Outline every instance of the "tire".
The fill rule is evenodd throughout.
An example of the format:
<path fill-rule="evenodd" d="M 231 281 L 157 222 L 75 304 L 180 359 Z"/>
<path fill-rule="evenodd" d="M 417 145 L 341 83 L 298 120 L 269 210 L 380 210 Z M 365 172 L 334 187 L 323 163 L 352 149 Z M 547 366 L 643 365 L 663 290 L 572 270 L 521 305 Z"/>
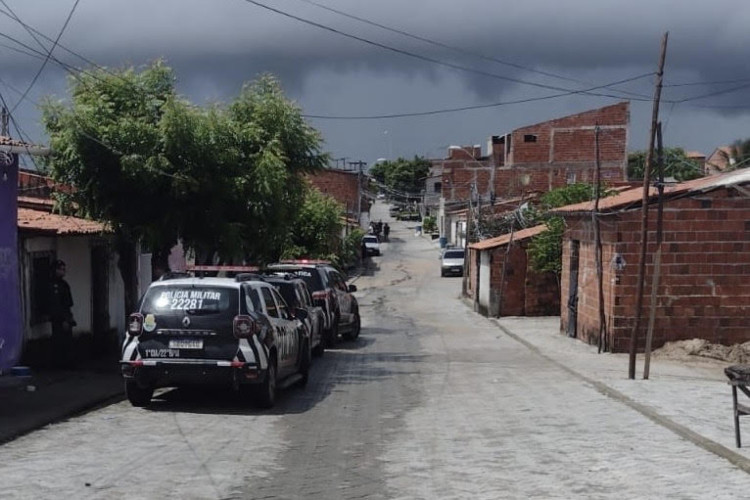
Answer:
<path fill-rule="evenodd" d="M 312 349 L 312 356 L 318 358 L 323 356 L 325 351 L 325 339 L 321 338 L 320 342 Z"/>
<path fill-rule="evenodd" d="M 361 330 L 361 319 L 359 313 L 357 311 L 355 320 L 351 330 L 344 336 L 348 340 L 354 340 L 358 338 Z"/>
<path fill-rule="evenodd" d="M 145 407 L 149 405 L 153 396 L 154 388 L 149 386 L 149 387 L 144 388 L 138 384 L 135 380 L 126 380 L 125 385 L 125 390 L 127 398 L 133 407 Z"/>
<path fill-rule="evenodd" d="M 276 360 L 273 358 L 270 360 L 264 381 L 257 387 L 256 400 L 257 405 L 262 408 L 271 408 L 274 406 L 276 397 L 277 373 Z"/>
<path fill-rule="evenodd" d="M 338 341 L 339 321 L 339 316 L 335 315 L 330 329 L 327 330 L 325 338 L 326 348 L 334 348 Z"/>
<path fill-rule="evenodd" d="M 299 373 L 302 377 L 299 383 L 300 387 L 305 387 L 309 380 L 309 374 L 310 370 L 312 353 L 311 351 L 309 342 L 305 342 L 302 353 L 302 359 L 300 360 L 300 364 Z"/>

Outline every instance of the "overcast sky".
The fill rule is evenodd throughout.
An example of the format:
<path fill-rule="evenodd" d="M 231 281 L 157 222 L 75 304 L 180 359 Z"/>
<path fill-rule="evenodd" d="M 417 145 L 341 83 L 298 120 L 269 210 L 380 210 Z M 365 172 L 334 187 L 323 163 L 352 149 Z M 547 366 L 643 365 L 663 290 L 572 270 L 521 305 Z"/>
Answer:
<path fill-rule="evenodd" d="M 299 104 L 305 115 L 344 117 L 419 113 L 568 94 L 555 98 L 448 113 L 387 119 L 340 120 L 309 118 L 322 133 L 332 157 L 373 163 L 377 158 L 416 155 L 443 157 L 449 145 L 486 144 L 488 138 L 526 125 L 627 100 L 631 101 L 630 150 L 646 148 L 654 80 L 662 34 L 670 31 L 661 114 L 667 144 L 710 154 L 717 146 L 750 137 L 750 0 L 716 0 L 709 2 L 673 0 L 257 0 L 261 4 L 372 43 L 359 40 L 273 12 L 245 0 L 80 0 L 59 43 L 97 64 L 110 67 L 141 66 L 161 57 L 176 70 L 179 92 L 198 104 L 232 100 L 244 83 L 267 71 L 278 75 L 288 96 Z M 58 35 L 76 0 L 0 0 L 0 92 L 12 109 L 39 70 L 44 58 L 19 52 L 22 43 L 35 50 L 43 50 L 20 24 L 6 15 L 9 7 L 24 22 L 53 39 Z M 47 142 L 35 103 L 47 94 L 67 98 L 66 73 L 51 60 L 13 114 L 16 123 L 33 142 Z M 58 46 L 53 55 L 68 64 L 86 69 L 87 64 Z M 593 90 L 601 96 L 569 93 L 642 76 L 647 76 L 621 85 Z M 433 44 L 387 30 L 375 24 L 439 43 Z M 11 136 L 20 136 L 13 126 Z"/>

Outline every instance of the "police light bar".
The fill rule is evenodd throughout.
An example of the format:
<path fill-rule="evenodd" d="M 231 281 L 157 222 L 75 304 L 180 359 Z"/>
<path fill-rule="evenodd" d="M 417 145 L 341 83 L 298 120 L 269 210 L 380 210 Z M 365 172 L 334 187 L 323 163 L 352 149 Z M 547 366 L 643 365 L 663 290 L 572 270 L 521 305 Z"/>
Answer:
<path fill-rule="evenodd" d="M 288 259 L 278 261 L 282 264 L 331 264 L 331 262 L 327 260 L 309 259 Z"/>
<path fill-rule="evenodd" d="M 203 265 L 201 266 L 187 266 L 187 271 L 194 272 L 255 272 L 259 271 L 259 267 L 255 266 L 215 266 Z"/>

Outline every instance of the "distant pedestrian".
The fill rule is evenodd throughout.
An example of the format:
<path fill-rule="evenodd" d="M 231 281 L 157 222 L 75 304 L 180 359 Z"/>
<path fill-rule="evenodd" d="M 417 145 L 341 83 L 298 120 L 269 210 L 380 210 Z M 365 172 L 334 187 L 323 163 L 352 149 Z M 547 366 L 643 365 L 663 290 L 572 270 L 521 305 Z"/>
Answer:
<path fill-rule="evenodd" d="M 389 227 L 388 223 L 385 223 L 383 228 L 384 240 L 387 241 L 389 240 L 390 227 Z"/>
<path fill-rule="evenodd" d="M 70 286 L 64 278 L 66 273 L 66 263 L 61 260 L 56 260 L 53 265 L 49 294 L 49 303 L 48 312 L 52 330 L 52 356 L 54 364 L 59 367 L 66 366 L 70 363 L 72 336 L 72 329 L 76 324 L 72 313 L 73 301 Z"/>

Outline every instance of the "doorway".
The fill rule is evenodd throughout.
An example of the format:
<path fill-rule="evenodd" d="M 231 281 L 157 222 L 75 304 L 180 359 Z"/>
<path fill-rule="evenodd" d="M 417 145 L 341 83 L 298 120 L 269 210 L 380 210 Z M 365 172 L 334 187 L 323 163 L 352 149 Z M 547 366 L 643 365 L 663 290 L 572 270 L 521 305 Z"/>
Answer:
<path fill-rule="evenodd" d="M 568 312 L 567 335 L 573 338 L 577 336 L 577 315 L 578 293 L 579 259 L 580 261 L 580 241 L 576 240 L 572 240 L 571 244 L 570 265 L 569 285 Z"/>

